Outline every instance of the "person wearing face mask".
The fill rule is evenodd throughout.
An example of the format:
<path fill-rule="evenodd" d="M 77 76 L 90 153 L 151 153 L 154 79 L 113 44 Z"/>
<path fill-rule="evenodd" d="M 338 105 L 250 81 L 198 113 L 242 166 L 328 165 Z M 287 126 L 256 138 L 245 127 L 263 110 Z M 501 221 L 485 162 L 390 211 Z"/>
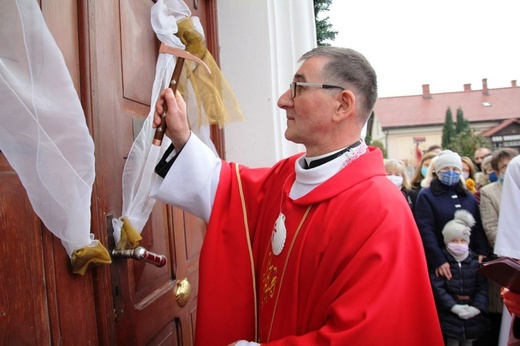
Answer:
<path fill-rule="evenodd" d="M 467 156 L 463 156 L 462 158 L 461 156 L 462 164 L 462 175 L 464 179 L 466 187 L 470 192 L 475 193 L 476 193 L 476 186 L 475 179 L 476 169 L 471 159 Z"/>
<path fill-rule="evenodd" d="M 443 227 L 442 234 L 445 247 L 443 251 L 448 261 L 449 267 L 453 276 L 451 280 L 431 273 L 431 282 L 442 331 L 447 346 L 472 345 L 475 340 L 486 336 L 488 322 L 485 313 L 488 303 L 488 295 L 487 280 L 481 275 L 476 273 L 476 269 L 480 266 L 477 255 L 469 249 L 471 229 L 476 223 L 473 215 L 462 209 L 455 212 L 454 218 Z"/>
<path fill-rule="evenodd" d="M 484 186 L 480 190 L 480 209 L 483 227 L 487 238 L 491 246 L 494 247 L 497 233 L 503 186 L 504 175 L 508 166 L 510 161 L 519 154 L 517 150 L 510 148 L 501 148 L 493 152 L 490 163 L 492 168 L 498 179 L 497 181 Z M 492 343 L 497 344 L 499 336 L 501 325 L 503 309 L 503 303 L 500 294 L 501 286 L 493 281 L 489 281 L 489 308 L 488 310 L 492 324 Z"/>
<path fill-rule="evenodd" d="M 468 191 L 461 179 L 462 163 L 460 156 L 450 150 L 445 150 L 439 154 L 435 166 L 435 175 L 429 187 L 421 190 L 418 195 L 414 212 L 414 216 L 420 232 L 426 255 L 428 266 L 436 275 L 451 279 L 452 275 L 446 254 L 443 250 L 445 245 L 442 234 L 443 227 L 450 221 L 457 210 L 463 209 L 469 212 L 474 218 L 476 222 L 472 228 L 470 248 L 482 258 L 491 254 L 491 248 L 484 233 L 482 226 L 479 207 L 473 194 Z"/>
<path fill-rule="evenodd" d="M 431 162 L 433 158 L 437 156 L 437 154 L 433 152 L 429 152 L 425 154 L 424 154 L 421 159 L 418 165 L 412 178 L 411 185 L 414 190 L 418 191 L 422 188 L 421 185 L 422 180 L 427 176 L 428 169 Z"/>
<path fill-rule="evenodd" d="M 398 160 L 394 159 L 390 159 L 385 161 L 385 169 L 387 176 L 387 178 L 399 188 L 409 205 L 412 211 L 413 211 L 417 195 L 417 191 L 413 190 L 411 187 L 410 181 L 408 177 L 404 163 Z"/>
<path fill-rule="evenodd" d="M 425 178 L 421 181 L 421 188 L 428 188 L 430 185 L 434 177 L 436 176 L 435 171 L 435 166 L 438 156 L 436 156 L 432 158 L 425 174 L 424 173 Z"/>

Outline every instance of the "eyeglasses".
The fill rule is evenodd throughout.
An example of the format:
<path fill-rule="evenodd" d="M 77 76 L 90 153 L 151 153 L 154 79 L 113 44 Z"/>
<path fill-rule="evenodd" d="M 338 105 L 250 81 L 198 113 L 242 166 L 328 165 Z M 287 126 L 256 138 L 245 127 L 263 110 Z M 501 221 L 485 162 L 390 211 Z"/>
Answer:
<path fill-rule="evenodd" d="M 307 87 L 311 87 L 327 89 L 338 88 L 338 89 L 345 90 L 345 88 L 339 86 L 324 84 L 311 83 L 301 82 L 293 82 L 290 84 L 291 96 L 294 99 L 299 93 L 299 89 L 297 88 L 303 86 Z"/>

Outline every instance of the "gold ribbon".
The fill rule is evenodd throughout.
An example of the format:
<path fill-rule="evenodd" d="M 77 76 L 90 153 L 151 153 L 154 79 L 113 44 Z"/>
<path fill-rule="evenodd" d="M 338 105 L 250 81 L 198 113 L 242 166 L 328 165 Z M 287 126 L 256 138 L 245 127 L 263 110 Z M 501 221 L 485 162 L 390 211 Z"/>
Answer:
<path fill-rule="evenodd" d="M 73 273 L 81 275 L 85 275 L 86 271 L 94 267 L 102 265 L 111 263 L 111 259 L 109 254 L 105 247 L 96 239 L 91 246 L 86 246 L 80 249 L 74 251 L 71 257 L 71 264 Z"/>
<path fill-rule="evenodd" d="M 177 35 L 181 41 L 186 47 L 186 51 L 202 60 L 211 70 L 210 74 L 194 62 L 185 59 L 188 68 L 184 68 L 178 88 L 186 101 L 187 85 L 186 83 L 188 78 L 191 82 L 199 111 L 198 118 L 198 127 L 204 124 L 216 124 L 221 128 L 226 124 L 230 122 L 244 120 L 241 110 L 234 94 L 229 85 L 206 46 L 206 41 L 204 37 L 193 28 L 193 23 L 190 17 L 178 21 L 178 30 Z M 205 116 L 203 116 L 202 110 L 204 110 Z"/>
<path fill-rule="evenodd" d="M 136 228 L 134 227 L 126 216 L 125 216 L 120 219 L 124 222 L 121 228 L 121 237 L 119 242 L 116 246 L 116 249 L 119 250 L 134 249 L 139 246 L 139 242 L 142 238 Z"/>

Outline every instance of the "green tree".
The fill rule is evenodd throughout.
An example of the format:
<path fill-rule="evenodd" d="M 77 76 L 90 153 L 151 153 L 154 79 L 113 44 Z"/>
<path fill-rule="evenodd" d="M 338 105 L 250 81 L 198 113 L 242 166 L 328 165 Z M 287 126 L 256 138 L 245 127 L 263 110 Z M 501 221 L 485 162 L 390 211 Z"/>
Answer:
<path fill-rule="evenodd" d="M 460 106 L 457 110 L 456 117 L 456 125 L 455 130 L 456 134 L 458 134 L 466 131 L 470 129 L 469 123 L 467 119 L 465 119 L 461 108 Z"/>
<path fill-rule="evenodd" d="M 331 45 L 324 42 L 328 40 L 333 41 L 338 33 L 337 31 L 332 30 L 332 24 L 328 23 L 329 17 L 320 18 L 320 13 L 328 11 L 331 4 L 333 0 L 314 0 L 314 7 L 316 27 L 317 39 L 317 46 L 326 46 Z"/>
<path fill-rule="evenodd" d="M 369 134 L 367 130 L 367 133 L 364 139 L 366 144 L 369 145 L 373 145 L 371 144 L 372 142 L 372 138 L 370 132 Z"/>
<path fill-rule="evenodd" d="M 456 134 L 454 125 L 453 120 L 452 112 L 450 107 L 448 107 L 446 111 L 445 120 L 442 133 L 442 143 L 441 145 L 443 149 L 451 149 L 451 142 L 453 138 Z"/>
<path fill-rule="evenodd" d="M 462 156 L 467 156 L 472 158 L 477 148 L 484 147 L 491 147 L 491 145 L 488 138 L 480 135 L 476 135 L 473 129 L 468 128 L 457 134 L 452 138 L 450 145 L 450 149 L 456 152 Z"/>

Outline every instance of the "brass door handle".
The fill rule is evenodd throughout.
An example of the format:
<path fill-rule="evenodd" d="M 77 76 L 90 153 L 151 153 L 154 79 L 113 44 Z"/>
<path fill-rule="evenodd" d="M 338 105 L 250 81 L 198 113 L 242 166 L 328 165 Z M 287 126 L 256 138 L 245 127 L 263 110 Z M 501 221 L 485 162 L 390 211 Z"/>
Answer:
<path fill-rule="evenodd" d="M 186 277 L 185 279 L 179 280 L 177 281 L 175 290 L 175 294 L 176 300 L 178 304 L 181 307 L 183 307 L 188 303 L 191 292 L 191 286 Z"/>
<path fill-rule="evenodd" d="M 112 249 L 112 257 L 119 258 L 131 258 L 140 261 L 144 261 L 153 264 L 158 267 L 162 267 L 166 264 L 167 260 L 165 256 L 156 254 L 152 252 L 148 251 L 143 247 L 139 246 L 134 249 L 128 249 L 122 250 Z"/>

